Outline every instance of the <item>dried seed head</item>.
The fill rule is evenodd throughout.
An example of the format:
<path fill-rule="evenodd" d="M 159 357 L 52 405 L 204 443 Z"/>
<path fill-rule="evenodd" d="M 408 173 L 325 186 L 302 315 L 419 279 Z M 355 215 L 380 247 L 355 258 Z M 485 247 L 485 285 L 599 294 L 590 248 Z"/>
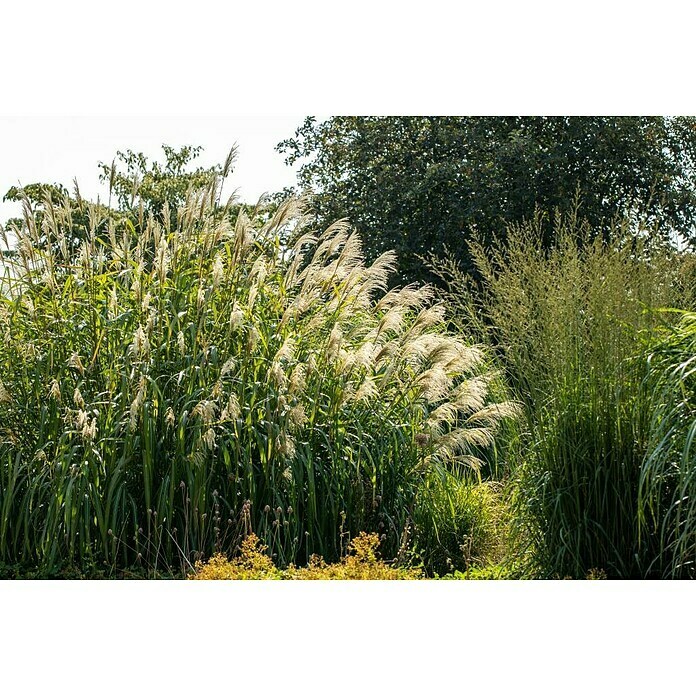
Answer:
<path fill-rule="evenodd" d="M 293 432 L 298 430 L 307 422 L 307 418 L 303 404 L 299 403 L 290 409 L 288 416 L 290 427 Z"/>
<path fill-rule="evenodd" d="M 284 341 L 281 347 L 276 354 L 274 361 L 290 361 L 293 359 L 295 350 L 295 343 L 292 337 L 288 336 Z"/>
<path fill-rule="evenodd" d="M 228 399 L 228 401 L 221 415 L 221 420 L 224 421 L 236 420 L 240 418 L 241 412 L 239 403 L 235 394 L 231 393 Z"/>
<path fill-rule="evenodd" d="M 129 354 L 137 358 L 148 357 L 150 350 L 149 340 L 145 331 L 141 325 L 139 325 L 134 334 L 133 340 L 129 348 Z"/>
<path fill-rule="evenodd" d="M 226 361 L 223 365 L 221 369 L 221 376 L 224 376 L 231 372 L 235 369 L 236 365 L 236 359 L 231 356 Z"/>
<path fill-rule="evenodd" d="M 363 381 L 353 397 L 355 401 L 362 402 L 368 402 L 373 399 L 378 395 L 378 390 L 374 381 L 371 377 L 367 376 Z"/>
<path fill-rule="evenodd" d="M 170 253 L 167 241 L 164 236 L 162 236 L 158 245 L 154 264 L 154 268 L 161 284 L 163 284 L 165 280 L 169 267 Z M 168 206 L 164 206 L 165 212 L 169 212 Z"/>
<path fill-rule="evenodd" d="M 183 332 L 179 331 L 177 335 L 177 346 L 181 357 L 186 357 L 186 347 L 185 338 Z"/>
<path fill-rule="evenodd" d="M 204 425 L 209 426 L 214 421 L 218 404 L 211 400 L 202 400 L 193 409 L 192 415 L 199 417 Z"/>
<path fill-rule="evenodd" d="M 247 339 L 247 348 L 250 352 L 254 351 L 258 342 L 260 335 L 258 331 L 255 326 L 250 326 Z"/>
<path fill-rule="evenodd" d="M 274 361 L 271 365 L 268 371 L 268 380 L 277 387 L 281 389 L 286 385 L 286 376 L 282 364 L 278 361 Z"/>
<path fill-rule="evenodd" d="M 12 399 L 11 400 L 11 396 L 2 381 L 0 379 L 0 403 L 10 403 Z"/>
<path fill-rule="evenodd" d="M 80 391 L 78 387 L 76 387 L 73 396 L 73 400 L 78 409 L 85 409 L 85 402 Z"/>
<path fill-rule="evenodd" d="M 61 392 L 59 383 L 56 379 L 52 379 L 51 386 L 49 392 L 49 396 L 59 402 L 61 401 Z"/>
<path fill-rule="evenodd" d="M 278 449 L 281 454 L 288 458 L 292 458 L 295 453 L 295 440 L 289 435 L 284 433 L 280 435 L 278 445 Z"/>
<path fill-rule="evenodd" d="M 223 279 L 224 275 L 224 265 L 222 257 L 222 253 L 218 252 L 215 257 L 212 268 L 212 274 L 213 287 L 216 288 L 220 285 Z"/>
<path fill-rule="evenodd" d="M 235 303 L 231 312 L 230 317 L 229 324 L 231 329 L 236 329 L 240 327 L 243 323 L 244 318 L 244 314 L 242 310 Z"/>
<path fill-rule="evenodd" d="M 205 433 L 203 437 L 203 440 L 208 449 L 212 451 L 215 445 L 216 436 L 215 432 L 213 428 L 209 428 Z"/>
<path fill-rule="evenodd" d="M 80 374 L 84 375 L 85 369 L 80 357 L 77 352 L 73 352 L 68 362 L 68 366 L 79 370 Z"/>
<path fill-rule="evenodd" d="M 299 394 L 304 390 L 306 382 L 306 367 L 302 364 L 298 363 L 294 368 L 291 374 L 288 391 L 290 395 Z"/>
<path fill-rule="evenodd" d="M 343 335 L 340 326 L 336 325 L 332 328 L 326 348 L 327 357 L 331 360 L 335 359 L 339 354 L 339 352 Z"/>

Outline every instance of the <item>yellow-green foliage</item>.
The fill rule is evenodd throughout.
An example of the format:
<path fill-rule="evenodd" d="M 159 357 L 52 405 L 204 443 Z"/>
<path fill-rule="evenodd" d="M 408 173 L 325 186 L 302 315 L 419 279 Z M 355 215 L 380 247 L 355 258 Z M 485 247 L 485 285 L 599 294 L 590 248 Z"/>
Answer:
<path fill-rule="evenodd" d="M 349 554 L 338 563 L 332 564 L 327 564 L 319 557 L 312 558 L 308 566 L 304 568 L 290 568 L 285 576 L 292 579 L 319 580 L 394 580 L 417 579 L 421 577 L 419 569 L 409 569 L 390 566 L 378 558 L 377 553 L 379 538 L 377 534 L 369 534 L 362 532 L 349 544 Z"/>
<path fill-rule="evenodd" d="M 269 579 L 326 580 L 394 580 L 417 579 L 423 576 L 419 570 L 394 567 L 387 564 L 376 555 L 379 542 L 379 535 L 362 532 L 350 542 L 347 555 L 338 563 L 328 564 L 319 556 L 313 556 L 307 567 L 297 568 L 292 566 L 281 572 L 266 553 L 267 547 L 263 546 L 255 534 L 251 534 L 243 541 L 239 556 L 230 560 L 221 554 L 216 554 L 206 563 L 198 562 L 189 578 L 193 580 L 236 580 Z"/>
<path fill-rule="evenodd" d="M 491 482 L 478 482 L 471 476 L 460 477 L 449 473 L 433 472 L 426 480 L 420 490 L 413 512 L 414 529 L 412 533 L 416 552 L 424 565 L 430 572 L 441 576 L 456 571 L 464 571 L 498 562 L 502 554 L 506 552 L 509 528 L 507 524 L 509 515 L 505 502 L 502 485 Z"/>
<path fill-rule="evenodd" d="M 225 580 L 234 579 L 241 580 L 278 579 L 282 577 L 281 572 L 276 568 L 271 559 L 266 553 L 267 547 L 262 544 L 256 535 L 252 533 L 245 538 L 242 542 L 239 556 L 230 560 L 224 555 L 220 553 L 213 555 L 208 562 L 196 561 L 194 573 L 190 575 L 188 579 L 199 580 Z"/>

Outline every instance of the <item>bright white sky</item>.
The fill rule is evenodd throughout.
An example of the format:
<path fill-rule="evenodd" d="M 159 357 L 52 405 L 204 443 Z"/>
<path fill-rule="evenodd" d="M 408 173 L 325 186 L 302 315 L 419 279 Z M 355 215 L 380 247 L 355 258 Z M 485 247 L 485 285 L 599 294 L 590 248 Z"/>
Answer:
<path fill-rule="evenodd" d="M 184 115 L 164 116 L 93 116 L 37 115 L 24 117 L 0 115 L 0 199 L 12 185 L 35 183 L 60 183 L 72 190 L 72 181 L 76 177 L 83 196 L 94 199 L 99 195 L 104 196 L 105 189 L 98 181 L 98 162 L 110 162 L 118 150 L 131 149 L 162 160 L 162 143 L 178 147 L 185 145 L 201 145 L 204 149 L 197 161 L 204 166 L 223 162 L 231 146 L 236 143 L 238 147 L 238 156 L 233 172 L 226 181 L 225 192 L 231 194 L 236 188 L 242 201 L 255 202 L 264 192 L 273 192 L 295 183 L 295 170 L 284 163 L 284 156 L 274 150 L 278 142 L 293 135 L 296 129 L 304 120 L 305 114 L 205 116 Z M 19 204 L 0 201 L 0 223 L 20 212 Z"/>

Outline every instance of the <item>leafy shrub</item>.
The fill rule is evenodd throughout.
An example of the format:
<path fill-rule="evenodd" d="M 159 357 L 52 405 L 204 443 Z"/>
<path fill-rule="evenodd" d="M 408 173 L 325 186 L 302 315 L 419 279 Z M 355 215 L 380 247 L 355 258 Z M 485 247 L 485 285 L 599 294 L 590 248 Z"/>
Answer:
<path fill-rule="evenodd" d="M 243 580 L 266 579 L 279 579 L 283 576 L 274 565 L 272 560 L 266 553 L 267 547 L 262 544 L 256 535 L 252 533 L 242 541 L 239 556 L 231 560 L 221 553 L 216 553 L 205 563 L 197 560 L 193 573 L 189 575 L 189 579 L 198 580 L 219 580 L 236 579 Z"/>
<path fill-rule="evenodd" d="M 18 238 L 16 271 L 0 304 L 0 424 L 0 560 L 24 559 L 46 565 L 99 562 L 122 568 L 137 564 L 156 568 L 187 564 L 233 547 L 253 528 L 280 566 L 305 561 L 317 552 L 329 561 L 341 558 L 344 535 L 380 530 L 387 553 L 396 553 L 419 489 L 432 469 L 477 462 L 501 419 L 514 411 L 509 403 L 489 403 L 481 352 L 445 329 L 442 306 L 432 304 L 430 289 L 410 287 L 385 292 L 395 256 L 387 252 L 368 268 L 363 264 L 359 238 L 341 221 L 319 235 L 310 230 L 296 200 L 283 204 L 269 221 L 255 228 L 242 211 L 233 223 L 212 188 L 189 196 L 174 223 L 163 206 L 161 222 L 143 214 L 134 222 L 78 199 L 80 210 L 92 227 L 75 256 L 67 245 L 75 202 L 46 200 L 40 222 L 26 205 L 24 226 L 13 231 Z"/>
<path fill-rule="evenodd" d="M 422 575 L 418 569 L 397 567 L 388 565 L 376 555 L 380 540 L 376 533 L 369 534 L 362 532 L 349 543 L 348 554 L 338 563 L 327 565 L 321 557 L 311 557 L 308 565 L 303 568 L 290 568 L 286 573 L 286 577 L 290 579 L 313 580 L 396 580 L 419 579 Z"/>
<path fill-rule="evenodd" d="M 229 560 L 223 554 L 216 554 L 207 563 L 197 562 L 194 573 L 189 575 L 189 579 L 196 580 L 296 579 L 303 580 L 394 580 L 417 579 L 421 576 L 419 570 L 391 567 L 377 557 L 377 549 L 379 545 L 379 537 L 376 533 L 368 534 L 362 532 L 348 544 L 348 554 L 337 563 L 327 564 L 321 557 L 313 556 L 305 568 L 290 567 L 282 572 L 274 566 L 270 557 L 265 553 L 267 549 L 254 534 L 249 535 L 242 543 L 239 557 Z"/>

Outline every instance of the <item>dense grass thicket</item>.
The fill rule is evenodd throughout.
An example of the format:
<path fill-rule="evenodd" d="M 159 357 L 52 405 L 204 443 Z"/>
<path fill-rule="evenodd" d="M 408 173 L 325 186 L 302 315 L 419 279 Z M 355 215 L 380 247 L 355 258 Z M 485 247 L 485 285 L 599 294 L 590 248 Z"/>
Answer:
<path fill-rule="evenodd" d="M 483 287 L 472 294 L 470 281 L 450 261 L 441 272 L 450 279 L 450 300 L 457 306 L 456 317 L 495 347 L 514 394 L 524 405 L 526 432 L 518 441 L 514 477 L 515 522 L 533 549 L 534 572 L 546 577 L 584 577 L 597 568 L 611 577 L 652 577 L 667 561 L 663 551 L 679 547 L 679 564 L 695 549 L 688 538 L 696 518 L 684 495 L 695 470 L 688 429 L 694 423 L 693 385 L 686 385 L 694 347 L 685 337 L 689 328 L 679 330 L 649 359 L 651 347 L 673 323 L 674 313 L 659 312 L 661 308 L 682 306 L 690 301 L 684 287 L 690 287 L 688 264 L 674 251 L 618 229 L 602 237 L 577 220 L 570 217 L 557 222 L 557 244 L 548 251 L 542 251 L 540 226 L 534 222 L 510 228 L 507 247 L 491 251 L 476 243 L 472 248 Z M 647 504 L 653 530 L 642 522 Z M 686 573 L 672 564 L 666 574 L 670 576 Z M 679 455 L 681 475 L 673 470 Z"/>
<path fill-rule="evenodd" d="M 344 557 L 350 540 L 362 532 L 378 533 L 383 557 L 424 561 L 428 572 L 465 564 L 461 545 L 469 543 L 468 557 L 481 553 L 465 539 L 475 533 L 487 491 L 464 488 L 469 471 L 480 467 L 501 420 L 516 413 L 513 403 L 489 398 L 490 374 L 482 351 L 446 329 L 443 305 L 433 304 L 430 288 L 410 286 L 386 291 L 395 256 L 387 252 L 368 268 L 363 263 L 359 238 L 342 221 L 319 233 L 311 228 L 294 200 L 283 204 L 266 224 L 253 226 L 242 210 L 235 221 L 217 205 L 217 184 L 190 195 L 173 220 L 165 206 L 162 219 L 111 217 L 103 206 L 46 198 L 40 218 L 26 203 L 23 224 L 12 231 L 18 237 L 15 269 L 0 300 L 0 562 L 52 569 L 71 564 L 84 568 L 191 569 L 198 559 L 233 551 L 252 530 L 279 567 L 304 563 L 318 553 L 329 563 Z M 75 254 L 67 242 L 76 212 L 90 221 L 86 236 Z"/>
<path fill-rule="evenodd" d="M 470 244 L 474 270 L 464 274 L 456 259 L 437 259 L 430 270 L 448 283 L 440 298 L 430 286 L 391 287 L 396 256 L 388 251 L 367 267 L 359 238 L 344 220 L 318 231 L 297 199 L 258 210 L 219 203 L 221 180 L 213 169 L 206 188 L 177 193 L 179 206 L 137 203 L 116 211 L 48 186 L 23 199 L 25 216 L 11 225 L 0 303 L 0 576 L 54 576 L 332 579 L 337 578 L 694 578 L 696 570 L 696 257 L 630 225 L 596 229 L 572 215 L 558 216 L 550 245 L 542 217 L 507 229 L 504 245 Z"/>
<path fill-rule="evenodd" d="M 642 531 L 645 538 L 655 539 L 658 552 L 652 557 L 648 571 L 659 577 L 694 577 L 696 573 L 696 313 L 688 312 L 683 314 L 677 326 L 655 345 L 649 356 L 650 377 L 648 382 L 651 410 L 647 454 L 641 472 L 639 496 Z"/>

